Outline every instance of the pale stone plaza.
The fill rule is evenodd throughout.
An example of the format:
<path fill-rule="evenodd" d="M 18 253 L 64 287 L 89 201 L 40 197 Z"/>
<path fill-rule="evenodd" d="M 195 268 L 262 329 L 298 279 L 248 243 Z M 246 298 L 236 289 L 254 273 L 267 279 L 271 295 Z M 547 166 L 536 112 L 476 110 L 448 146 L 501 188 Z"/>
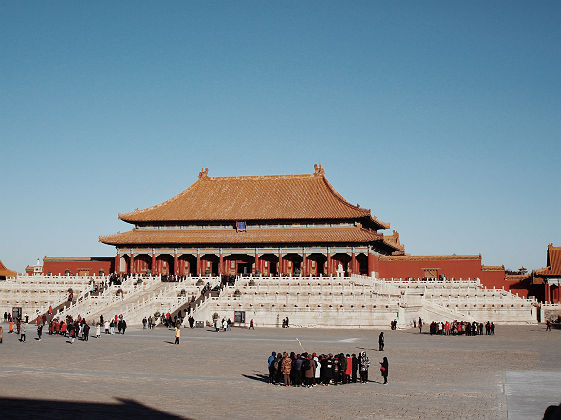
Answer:
<path fill-rule="evenodd" d="M 543 325 L 497 326 L 495 336 L 432 336 L 414 329 L 386 331 L 385 352 L 378 352 L 378 330 L 278 328 L 260 328 L 257 321 L 257 330 L 235 328 L 231 331 L 217 333 L 208 328 L 181 328 L 181 343 L 174 346 L 174 331 L 161 327 L 149 331 L 133 325 L 124 335 L 107 335 L 71 344 L 68 338 L 45 334 L 39 342 L 33 323 L 27 326 L 27 342 L 20 343 L 16 334 L 7 333 L 8 325 L 4 322 L 4 338 L 0 348 L 1 418 L 56 418 L 65 417 L 96 418 L 107 416 L 123 418 L 156 417 L 202 419 L 235 418 L 425 418 L 542 419 L 547 405 L 558 405 L 561 401 L 561 361 L 559 354 L 561 330 L 546 331 Z M 302 352 L 296 338 L 300 340 L 305 351 L 320 353 L 358 353 L 365 349 L 371 361 L 369 383 L 307 388 L 275 386 L 267 383 L 267 359 L 272 351 Z M 389 359 L 389 383 L 383 386 L 377 364 L 384 355 Z"/>

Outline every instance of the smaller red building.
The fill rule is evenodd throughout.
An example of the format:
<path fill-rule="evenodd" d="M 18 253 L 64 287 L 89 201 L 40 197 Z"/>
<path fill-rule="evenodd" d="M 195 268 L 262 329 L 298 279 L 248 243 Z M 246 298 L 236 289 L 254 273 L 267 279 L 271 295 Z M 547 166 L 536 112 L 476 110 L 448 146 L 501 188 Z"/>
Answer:
<path fill-rule="evenodd" d="M 108 275 L 114 272 L 114 257 L 44 257 L 43 261 L 42 274 L 47 275 L 77 275 L 81 276 L 96 275 Z"/>

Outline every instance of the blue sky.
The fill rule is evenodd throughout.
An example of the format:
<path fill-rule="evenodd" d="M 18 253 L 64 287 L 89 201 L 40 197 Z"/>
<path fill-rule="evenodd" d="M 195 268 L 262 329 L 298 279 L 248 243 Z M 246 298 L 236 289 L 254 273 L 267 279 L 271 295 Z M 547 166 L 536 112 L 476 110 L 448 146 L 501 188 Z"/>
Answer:
<path fill-rule="evenodd" d="M 8 267 L 21 271 L 38 257 L 114 255 L 114 248 L 98 243 L 98 235 L 128 230 L 130 225 L 117 220 L 117 213 L 150 206 L 175 195 L 193 183 L 201 167 L 208 167 L 210 176 L 310 173 L 315 162 L 321 162 L 331 183 L 349 201 L 370 209 L 399 232 L 409 254 L 483 254 L 484 264 L 534 268 L 544 267 L 547 243 L 561 244 L 561 163 L 561 3 L 557 1 L 435 2 L 242 1 L 238 2 L 0 2 L 0 143 L 2 154 L 0 241 L 0 258 Z"/>

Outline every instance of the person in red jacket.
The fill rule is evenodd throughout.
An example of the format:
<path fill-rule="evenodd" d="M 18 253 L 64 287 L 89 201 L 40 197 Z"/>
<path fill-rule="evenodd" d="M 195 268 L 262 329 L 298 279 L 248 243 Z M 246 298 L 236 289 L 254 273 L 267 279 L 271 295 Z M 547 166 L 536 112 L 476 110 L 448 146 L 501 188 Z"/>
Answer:
<path fill-rule="evenodd" d="M 352 365 L 353 367 L 352 358 L 350 355 L 351 354 L 346 354 L 346 363 L 347 361 L 345 374 L 346 376 L 346 383 L 351 383 Z"/>

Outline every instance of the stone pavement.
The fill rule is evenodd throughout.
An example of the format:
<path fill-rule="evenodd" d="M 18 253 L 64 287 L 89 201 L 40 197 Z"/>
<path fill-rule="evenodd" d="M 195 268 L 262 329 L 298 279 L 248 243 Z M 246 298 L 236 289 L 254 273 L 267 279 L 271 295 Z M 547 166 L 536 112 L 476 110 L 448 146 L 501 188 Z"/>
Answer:
<path fill-rule="evenodd" d="M 58 418 L 65 416 L 88 418 L 114 417 L 127 418 L 157 417 L 202 419 L 325 418 L 499 418 L 541 418 L 548 404 L 561 402 L 561 393 L 555 378 L 561 373 L 560 347 L 561 331 L 546 332 L 543 326 L 498 326 L 495 336 L 460 337 L 420 335 L 416 330 L 385 331 L 386 347 L 383 353 L 377 351 L 377 330 L 283 329 L 234 330 L 217 333 L 204 329 L 182 329 L 181 345 L 173 345 L 173 331 L 161 328 L 151 331 L 132 326 L 125 335 L 106 336 L 70 345 L 64 337 L 43 335 L 43 341 L 37 341 L 35 329 L 30 325 L 27 330 L 27 343 L 20 343 L 14 334 L 4 333 L 4 342 L 0 346 L 0 418 Z M 266 384 L 266 360 L 272 351 L 301 351 L 295 338 L 299 338 L 308 352 L 354 353 L 366 350 L 371 360 L 370 383 L 311 388 L 288 388 Z M 382 385 L 377 366 L 384 355 L 389 359 L 389 385 Z"/>

